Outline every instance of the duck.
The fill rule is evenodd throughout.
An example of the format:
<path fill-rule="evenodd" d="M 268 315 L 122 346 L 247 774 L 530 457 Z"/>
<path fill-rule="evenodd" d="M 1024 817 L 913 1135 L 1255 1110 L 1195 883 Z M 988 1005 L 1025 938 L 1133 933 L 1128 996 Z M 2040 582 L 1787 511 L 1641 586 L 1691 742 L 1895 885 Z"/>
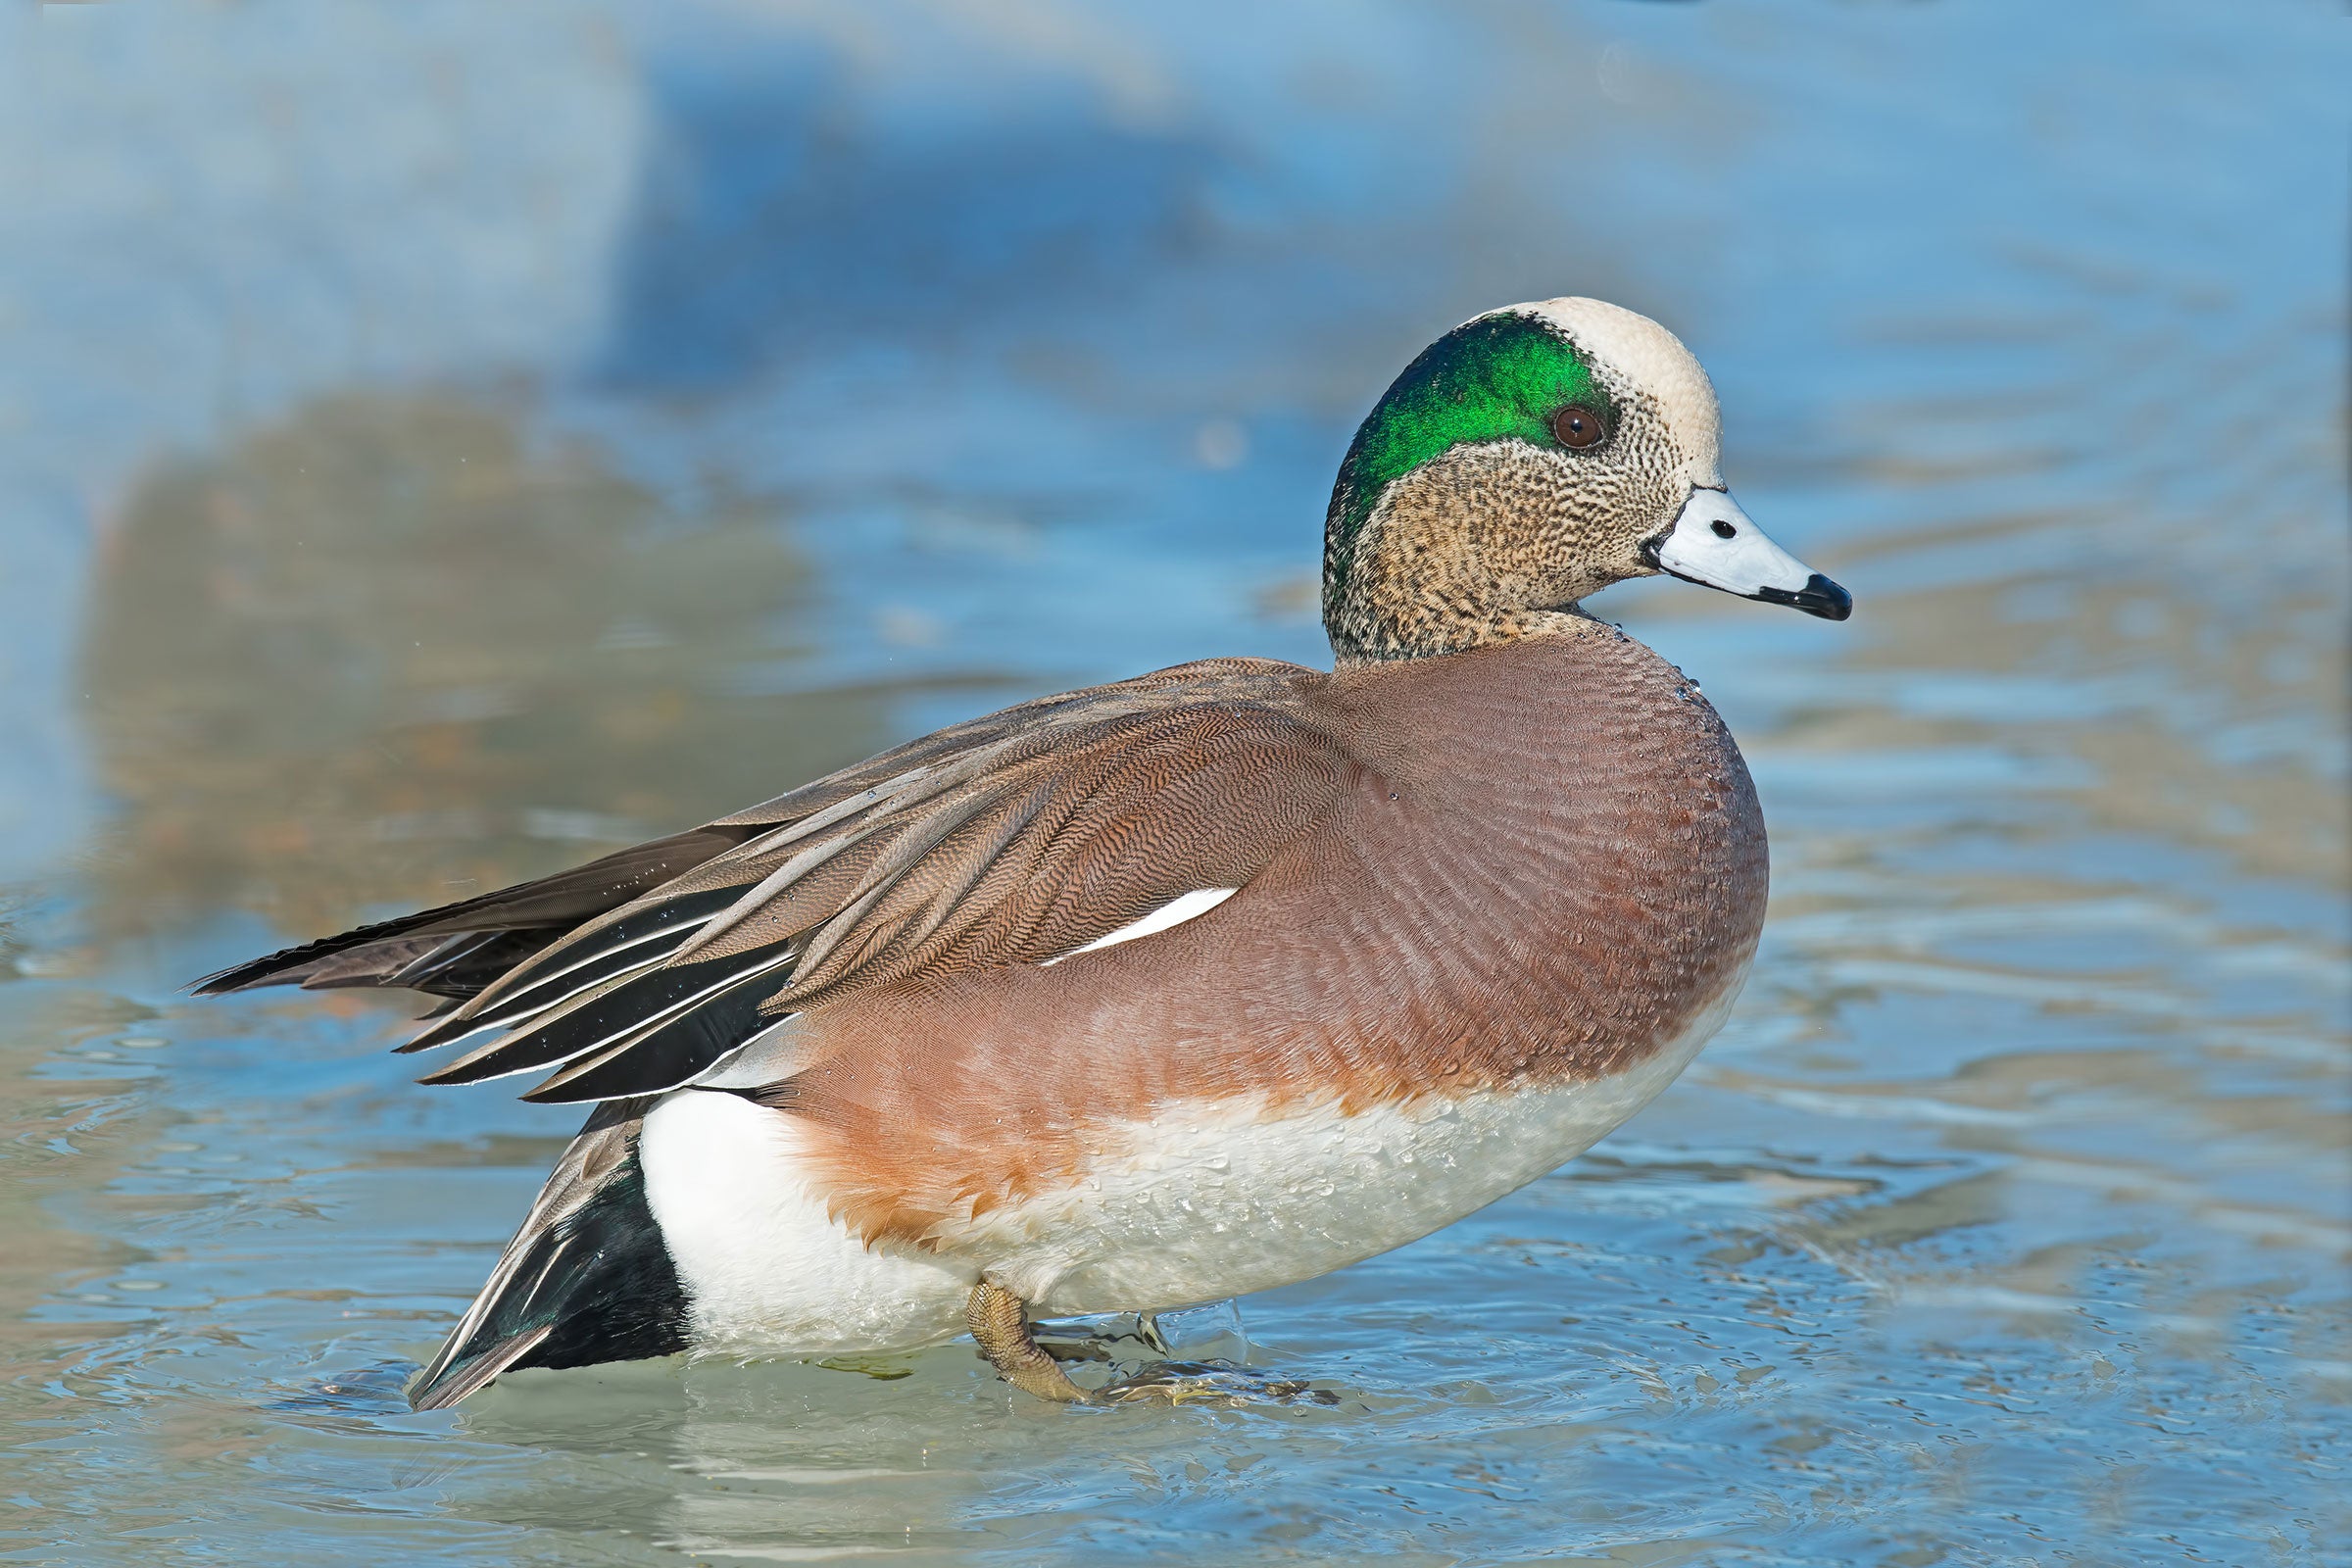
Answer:
<path fill-rule="evenodd" d="M 730 815 L 546 877 L 272 953 L 196 982 L 204 996 L 270 986 L 406 988 L 435 1001 L 403 1052 L 465 1048 L 419 1081 L 448 1086 L 540 1074 L 521 1099 L 589 1109 L 475 1300 L 409 1390 L 416 1408 L 449 1407 L 507 1372 L 665 1356 L 812 1358 L 907 1352 L 967 1334 L 1006 1385 L 1058 1404 L 1102 1403 L 1179 1384 L 1083 1387 L 1037 1341 L 1040 1318 L 1168 1311 L 1301 1282 L 1416 1241 L 1550 1172 L 1622 1124 L 1675 1080 L 1727 1016 L 1750 967 L 1765 915 L 1768 836 L 1741 752 L 1693 680 L 1583 603 L 1615 582 L 1660 574 L 1839 621 L 1852 598 L 1759 531 L 1723 483 L 1717 394 L 1691 352 L 1655 320 L 1594 298 L 1562 297 L 1486 312 L 1441 335 L 1379 397 L 1344 454 L 1326 514 L 1321 605 L 1333 667 L 1214 657 L 971 717 Z"/>

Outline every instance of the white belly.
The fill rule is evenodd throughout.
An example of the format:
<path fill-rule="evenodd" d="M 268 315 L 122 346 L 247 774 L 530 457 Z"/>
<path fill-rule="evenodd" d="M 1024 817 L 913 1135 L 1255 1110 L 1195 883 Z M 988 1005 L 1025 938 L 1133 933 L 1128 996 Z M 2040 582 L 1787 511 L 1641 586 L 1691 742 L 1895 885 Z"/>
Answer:
<path fill-rule="evenodd" d="M 698 1348 L 742 1353 L 868 1351 L 912 1348 L 952 1337 L 963 1329 L 962 1306 L 978 1272 L 954 1261 L 875 1251 L 830 1216 L 805 1177 L 805 1129 L 793 1118 L 731 1094 L 683 1089 L 666 1097 L 646 1117 L 639 1140 L 648 1200 L 691 1303 L 693 1337 Z"/>
<path fill-rule="evenodd" d="M 1256 1103 L 1233 1101 L 1168 1107 L 1152 1121 L 1120 1128 L 1078 1188 L 988 1217 L 985 1230 L 957 1250 L 985 1260 L 985 1272 L 1045 1315 L 1161 1309 L 1230 1297 L 1312 1278 L 1427 1236 L 1550 1171 L 1622 1123 L 1677 1076 L 1705 1038 L 1702 1033 L 1622 1075 L 1592 1083 L 1382 1107 L 1343 1116 L 1335 1103 L 1297 1107 L 1270 1119 Z"/>
<path fill-rule="evenodd" d="M 829 1216 L 803 1173 L 801 1130 L 791 1117 L 724 1093 L 674 1092 L 646 1118 L 641 1147 L 649 1199 L 691 1300 L 698 1346 L 744 1352 L 821 1352 L 911 1348 L 961 1333 L 963 1298 L 982 1274 L 1024 1298 L 1039 1315 L 1163 1309 L 1303 1281 L 1423 1237 L 1544 1174 L 1620 1125 L 1681 1073 L 1727 1012 L 1738 984 L 1685 1035 L 1628 1072 L 1594 1082 L 1342 1112 L 1335 1103 L 1292 1105 L 1276 1116 L 1252 1100 L 1164 1105 L 1151 1121 L 1107 1125 L 1099 1151 L 1074 1186 L 1000 1210 L 945 1237 L 937 1255 L 869 1249 Z"/>

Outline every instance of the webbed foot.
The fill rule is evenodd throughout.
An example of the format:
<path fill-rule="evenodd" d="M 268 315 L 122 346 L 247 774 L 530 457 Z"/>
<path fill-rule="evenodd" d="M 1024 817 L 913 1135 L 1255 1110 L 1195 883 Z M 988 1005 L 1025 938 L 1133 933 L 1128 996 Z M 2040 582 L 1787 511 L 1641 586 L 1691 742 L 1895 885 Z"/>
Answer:
<path fill-rule="evenodd" d="M 1100 1342 L 1043 1346 L 1034 1334 L 1025 1303 L 1009 1292 L 984 1279 L 975 1286 L 967 1301 L 967 1321 L 981 1353 L 1009 1385 L 1037 1397 L 1058 1403 L 1102 1405 L 1158 1400 L 1174 1405 L 1204 1404 L 1227 1408 L 1302 1401 L 1336 1405 L 1339 1396 L 1298 1380 L 1282 1379 L 1220 1359 L 1159 1362 L 1093 1391 L 1074 1383 L 1058 1364 L 1063 1360 L 1110 1359 Z M 1154 1317 L 1140 1317 L 1137 1338 L 1150 1345 L 1165 1346 Z"/>
<path fill-rule="evenodd" d="M 1093 1403 L 1096 1397 L 1070 1380 L 1054 1358 L 1038 1346 L 1029 1325 L 1025 1303 L 1010 1293 L 985 1280 L 976 1284 L 966 1302 L 967 1324 L 983 1356 L 993 1365 L 1005 1382 L 1027 1394 L 1056 1403 Z"/>

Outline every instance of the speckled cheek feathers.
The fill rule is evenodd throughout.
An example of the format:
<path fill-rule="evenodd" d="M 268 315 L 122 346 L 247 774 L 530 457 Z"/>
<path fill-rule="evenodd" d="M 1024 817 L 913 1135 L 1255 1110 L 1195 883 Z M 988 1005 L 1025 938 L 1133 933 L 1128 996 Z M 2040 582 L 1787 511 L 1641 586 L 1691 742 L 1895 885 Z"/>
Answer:
<path fill-rule="evenodd" d="M 1670 526 L 1693 487 L 1719 485 L 1719 415 L 1711 383 L 1683 344 L 1652 321 L 1601 302 L 1566 297 L 1496 314 L 1541 322 L 1567 341 L 1590 375 L 1588 402 L 1606 406 L 1611 427 L 1603 443 L 1585 451 L 1520 435 L 1463 441 L 1385 484 L 1360 525 L 1346 525 L 1358 502 L 1345 471 L 1327 522 L 1327 626 L 1342 662 L 1450 653 L 1561 627 L 1553 614 L 1616 581 L 1656 572 L 1642 546 Z"/>
<path fill-rule="evenodd" d="M 1455 448 L 1389 486 L 1355 541 L 1348 592 L 1333 615 L 1332 638 L 1345 657 L 1380 659 L 1456 651 L 1509 638 L 1514 612 L 1566 608 L 1619 580 L 1654 572 L 1641 552 L 1644 541 L 1670 524 L 1690 490 L 1690 459 L 1640 394 L 1626 395 L 1619 424 L 1604 455 L 1585 456 L 1544 451 L 1519 440 Z"/>

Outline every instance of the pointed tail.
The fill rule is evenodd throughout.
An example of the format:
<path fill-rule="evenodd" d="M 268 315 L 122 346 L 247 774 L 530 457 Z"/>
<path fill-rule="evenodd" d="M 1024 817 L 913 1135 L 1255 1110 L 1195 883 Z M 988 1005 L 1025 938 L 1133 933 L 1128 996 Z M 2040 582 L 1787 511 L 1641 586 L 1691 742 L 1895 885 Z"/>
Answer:
<path fill-rule="evenodd" d="M 561 1160 L 477 1298 L 409 1393 L 416 1409 L 436 1409 L 455 1404 L 505 1371 L 527 1367 L 567 1367 L 670 1354 L 687 1348 L 687 1298 L 646 1197 L 637 1139 L 651 1097 L 601 1103 Z"/>

